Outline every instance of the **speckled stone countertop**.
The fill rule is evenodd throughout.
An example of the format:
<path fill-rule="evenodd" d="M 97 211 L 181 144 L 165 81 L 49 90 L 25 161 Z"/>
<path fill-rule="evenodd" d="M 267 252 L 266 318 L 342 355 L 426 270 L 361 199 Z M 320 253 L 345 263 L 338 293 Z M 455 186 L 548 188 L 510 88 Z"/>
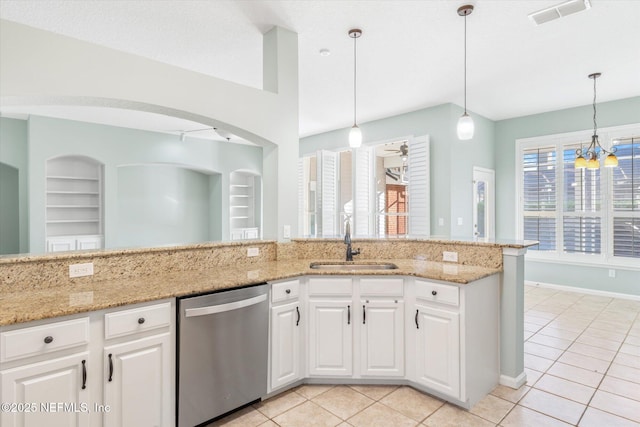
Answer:
<path fill-rule="evenodd" d="M 206 269 L 188 270 L 146 275 L 137 277 L 61 285 L 55 288 L 37 289 L 7 289 L 0 293 L 0 326 L 85 312 L 168 298 L 177 297 L 225 289 L 306 275 L 395 275 L 412 276 L 461 284 L 466 284 L 494 274 L 501 273 L 502 269 L 415 259 L 387 259 L 383 261 L 397 264 L 398 270 L 352 270 L 329 271 L 310 269 L 310 263 L 322 259 L 296 259 L 291 260 L 267 261 L 249 265 L 227 265 Z M 379 260 L 358 260 L 362 262 L 379 263 Z"/>

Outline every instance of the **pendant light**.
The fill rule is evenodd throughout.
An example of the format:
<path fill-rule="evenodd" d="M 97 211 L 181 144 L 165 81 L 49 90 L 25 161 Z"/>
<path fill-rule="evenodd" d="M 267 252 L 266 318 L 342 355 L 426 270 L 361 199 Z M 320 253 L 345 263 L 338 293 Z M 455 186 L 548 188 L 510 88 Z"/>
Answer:
<path fill-rule="evenodd" d="M 362 34 L 362 30 L 358 29 L 351 29 L 348 33 L 349 37 L 354 40 L 354 123 L 350 131 L 349 136 L 349 144 L 351 148 L 357 148 L 361 146 L 362 142 L 362 133 L 360 129 L 357 125 L 356 116 L 356 110 L 357 78 L 356 80 L 357 72 L 357 60 L 356 41 Z"/>
<path fill-rule="evenodd" d="M 598 157 L 601 152 L 607 155 L 604 162 L 604 167 L 614 167 L 618 166 L 618 160 L 614 153 L 617 151 L 615 146 L 609 151 L 603 148 L 600 144 L 597 133 L 596 108 L 596 79 L 601 76 L 601 73 L 594 73 L 587 76 L 594 81 L 593 112 L 593 116 L 594 130 L 590 144 L 585 152 L 580 148 L 576 150 L 576 158 L 574 164 L 574 168 L 579 169 L 587 168 L 588 169 L 597 169 L 601 166 Z M 600 153 L 596 152 L 596 148 L 600 148 Z"/>
<path fill-rule="evenodd" d="M 467 52 L 466 54 L 467 46 L 467 40 L 466 17 L 472 13 L 474 9 L 474 5 L 464 5 L 458 8 L 457 12 L 459 16 L 463 16 L 465 24 L 464 27 L 464 81 L 464 114 L 459 119 L 457 125 L 457 135 L 460 140 L 468 140 L 473 138 L 474 132 L 474 123 L 472 118 L 468 115 L 467 110 Z"/>

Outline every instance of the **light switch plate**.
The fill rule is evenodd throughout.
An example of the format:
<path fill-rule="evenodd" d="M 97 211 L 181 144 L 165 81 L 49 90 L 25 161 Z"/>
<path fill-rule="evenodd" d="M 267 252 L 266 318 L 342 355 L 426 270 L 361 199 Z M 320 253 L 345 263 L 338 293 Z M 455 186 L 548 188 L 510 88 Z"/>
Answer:
<path fill-rule="evenodd" d="M 69 265 L 69 277 L 71 278 L 87 276 L 90 276 L 94 274 L 93 263 L 91 262 L 89 263 L 73 264 Z"/>

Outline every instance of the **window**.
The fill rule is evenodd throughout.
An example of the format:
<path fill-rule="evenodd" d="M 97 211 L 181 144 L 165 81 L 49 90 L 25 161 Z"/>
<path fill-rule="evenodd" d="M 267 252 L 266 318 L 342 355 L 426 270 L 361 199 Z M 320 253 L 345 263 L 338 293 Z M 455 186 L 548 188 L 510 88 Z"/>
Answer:
<path fill-rule="evenodd" d="M 357 237 L 386 236 L 429 236 L 429 144 L 427 136 L 405 140 L 396 140 L 375 146 L 365 146 L 357 149 L 334 152 L 323 150 L 299 160 L 299 222 L 302 235 L 310 237 L 338 237 L 344 235 L 346 218 L 350 219 L 352 235 Z"/>
<path fill-rule="evenodd" d="M 613 170 L 612 192 L 613 196 L 613 256 L 640 258 L 640 136 L 619 141 L 616 152 L 619 162 L 619 167 Z"/>
<path fill-rule="evenodd" d="M 604 130 L 600 131 L 600 143 L 605 147 L 615 147 L 619 163 L 618 168 L 574 169 L 575 150 L 589 144 L 591 133 L 583 132 L 522 140 L 517 141 L 518 149 L 517 181 L 518 185 L 518 233 L 520 238 L 539 241 L 539 245 L 530 248 L 534 257 L 567 259 L 592 262 L 618 260 L 621 264 L 634 263 L 629 258 L 640 258 L 640 138 L 632 135 L 640 135 L 640 128 L 636 125 Z"/>

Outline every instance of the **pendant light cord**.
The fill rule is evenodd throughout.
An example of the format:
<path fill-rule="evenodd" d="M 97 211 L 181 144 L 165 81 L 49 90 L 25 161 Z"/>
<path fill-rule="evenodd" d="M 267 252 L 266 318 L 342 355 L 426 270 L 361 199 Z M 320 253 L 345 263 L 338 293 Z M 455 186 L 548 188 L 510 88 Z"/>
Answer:
<path fill-rule="evenodd" d="M 464 19 L 464 105 L 465 115 L 467 112 L 466 108 L 467 100 L 467 14 L 465 14 Z"/>
<path fill-rule="evenodd" d="M 353 37 L 354 43 L 354 127 L 356 124 L 356 108 L 357 104 L 356 100 L 357 88 L 357 58 L 356 45 L 357 37 Z"/>

